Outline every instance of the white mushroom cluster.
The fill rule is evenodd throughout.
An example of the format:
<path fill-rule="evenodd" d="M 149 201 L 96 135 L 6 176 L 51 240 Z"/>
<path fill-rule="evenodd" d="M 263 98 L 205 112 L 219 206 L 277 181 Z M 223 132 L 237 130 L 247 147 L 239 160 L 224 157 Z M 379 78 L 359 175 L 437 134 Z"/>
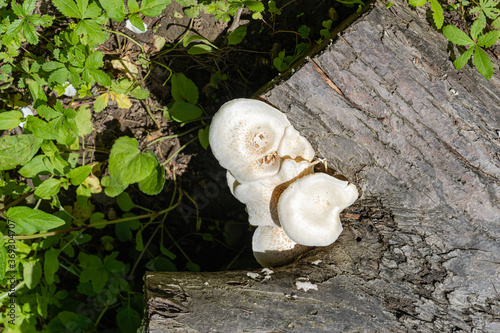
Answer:
<path fill-rule="evenodd" d="M 210 127 L 209 140 L 212 151 L 222 167 L 227 168 L 227 180 L 231 193 L 240 201 L 246 205 L 250 224 L 257 227 L 253 236 L 252 245 L 255 258 L 264 267 L 284 265 L 314 246 L 326 246 L 332 244 L 338 237 L 342 230 L 339 213 L 357 200 L 358 192 L 354 185 L 324 173 L 314 173 L 314 161 L 315 151 L 311 145 L 290 123 L 283 113 L 263 102 L 249 99 L 236 99 L 224 104 L 214 116 Z"/>

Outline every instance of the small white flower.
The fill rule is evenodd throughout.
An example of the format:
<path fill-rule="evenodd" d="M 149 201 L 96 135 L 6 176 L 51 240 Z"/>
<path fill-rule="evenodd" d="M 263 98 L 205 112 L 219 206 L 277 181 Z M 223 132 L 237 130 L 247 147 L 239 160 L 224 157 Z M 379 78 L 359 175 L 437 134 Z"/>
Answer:
<path fill-rule="evenodd" d="M 140 30 L 132 24 L 130 20 L 127 19 L 126 22 L 126 28 L 130 30 L 135 33 L 141 34 L 147 32 L 147 24 L 143 23 L 144 25 L 145 30 L 143 31 Z"/>
<path fill-rule="evenodd" d="M 34 115 L 33 111 L 28 107 L 21 107 L 20 110 L 23 114 L 24 119 L 25 118 L 30 115 Z M 19 125 L 19 127 L 24 128 L 24 124 L 27 122 L 21 122 Z"/>
<path fill-rule="evenodd" d="M 65 90 L 63 94 L 64 95 L 70 97 L 74 97 L 76 95 L 77 91 L 71 83 L 68 82 L 70 81 L 66 81 L 64 85 L 65 86 Z"/>

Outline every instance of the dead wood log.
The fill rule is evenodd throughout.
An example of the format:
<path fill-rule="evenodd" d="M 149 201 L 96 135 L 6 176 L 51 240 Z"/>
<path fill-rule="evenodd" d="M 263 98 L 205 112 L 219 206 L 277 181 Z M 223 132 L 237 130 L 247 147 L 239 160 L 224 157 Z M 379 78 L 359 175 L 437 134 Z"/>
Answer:
<path fill-rule="evenodd" d="M 401 1 L 388 9 L 379 2 L 366 14 L 349 27 L 329 46 L 286 80 L 259 96 L 286 113 L 294 126 L 310 139 L 320 156 L 327 158 L 331 166 L 356 184 L 362 190 L 362 197 L 348 212 L 344 221 L 344 232 L 336 243 L 327 248 L 314 250 L 296 263 L 256 275 L 245 271 L 208 273 L 147 273 L 145 289 L 150 332 L 487 332 L 500 332 L 500 78 L 497 73 L 489 82 L 470 67 L 456 73 L 449 59 L 447 40 L 433 29 L 421 14 Z"/>

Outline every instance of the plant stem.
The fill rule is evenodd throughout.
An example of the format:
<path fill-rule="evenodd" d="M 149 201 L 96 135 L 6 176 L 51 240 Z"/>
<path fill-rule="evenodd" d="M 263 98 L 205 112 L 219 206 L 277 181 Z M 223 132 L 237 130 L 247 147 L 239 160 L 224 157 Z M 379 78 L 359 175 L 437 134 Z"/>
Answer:
<path fill-rule="evenodd" d="M 196 137 L 193 138 L 181 147 L 173 154 L 164 162 L 162 164 L 163 166 L 167 164 L 179 153 L 183 150 L 191 143 L 196 139 L 198 138 Z"/>

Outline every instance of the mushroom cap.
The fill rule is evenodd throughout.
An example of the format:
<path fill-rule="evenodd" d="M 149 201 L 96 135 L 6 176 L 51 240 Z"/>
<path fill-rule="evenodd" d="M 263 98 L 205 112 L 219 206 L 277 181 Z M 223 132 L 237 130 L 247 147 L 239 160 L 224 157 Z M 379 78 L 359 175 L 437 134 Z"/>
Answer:
<path fill-rule="evenodd" d="M 307 161 L 311 162 L 315 156 L 315 152 L 313 147 L 305 137 L 301 136 L 299 131 L 298 131 L 291 125 L 285 128 L 285 133 L 278 149 L 278 155 L 282 158 L 288 158 Z"/>
<path fill-rule="evenodd" d="M 290 123 L 284 114 L 278 110 L 263 102 L 249 99 L 236 99 L 223 104 L 213 118 L 209 133 L 209 140 L 212 151 L 222 167 L 230 171 L 237 181 L 241 183 L 253 181 L 274 175 L 279 171 L 281 160 L 277 154 L 278 147 L 283 136 L 285 129 Z"/>
<path fill-rule="evenodd" d="M 259 226 L 255 231 L 252 240 L 252 247 L 254 255 L 258 263 L 264 267 L 277 266 L 283 265 L 289 263 L 299 255 L 308 251 L 310 247 L 301 245 L 294 242 L 285 234 L 282 228 L 269 226 Z"/>
<path fill-rule="evenodd" d="M 287 236 L 295 242 L 299 244 L 310 246 L 326 246 L 332 244 L 338 237 L 342 231 L 342 227 L 339 215 L 341 211 L 355 202 L 358 197 L 358 193 L 357 189 L 354 185 L 323 173 L 317 173 L 305 176 L 292 183 L 282 194 L 278 203 L 278 214 L 281 225 Z"/>
<path fill-rule="evenodd" d="M 280 195 L 286 188 L 291 183 L 295 180 L 303 176 L 313 172 L 313 164 L 306 161 L 298 162 L 286 158 L 282 163 L 278 173 L 270 177 L 247 183 L 237 185 L 234 190 L 234 196 L 241 202 L 247 205 L 247 211 L 249 215 L 249 223 L 254 226 L 260 226 L 264 225 L 275 226 L 280 226 L 277 210 L 277 206 Z"/>
<path fill-rule="evenodd" d="M 226 173 L 226 178 L 228 186 L 232 195 L 235 196 L 235 188 L 240 184 L 234 177 L 229 170 Z"/>

